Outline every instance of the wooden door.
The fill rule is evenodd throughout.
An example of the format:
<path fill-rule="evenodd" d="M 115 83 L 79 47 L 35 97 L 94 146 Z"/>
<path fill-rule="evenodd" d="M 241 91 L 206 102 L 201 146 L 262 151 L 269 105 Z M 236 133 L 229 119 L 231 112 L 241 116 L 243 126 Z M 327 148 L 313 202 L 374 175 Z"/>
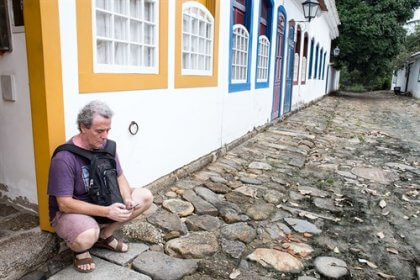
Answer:
<path fill-rule="evenodd" d="M 286 92 L 284 100 L 283 113 L 287 113 L 291 111 L 292 96 L 293 85 L 293 81 L 294 59 L 294 33 L 295 29 L 294 24 L 290 23 L 289 29 L 288 40 L 287 39 L 288 51 L 286 77 Z"/>
<path fill-rule="evenodd" d="M 272 110 L 271 119 L 278 118 L 280 116 L 281 96 L 282 83 L 283 73 L 283 60 L 284 52 L 285 20 L 285 16 L 282 11 L 278 11 L 278 16 L 276 38 L 275 61 L 275 72 L 274 76 L 273 97 Z"/>

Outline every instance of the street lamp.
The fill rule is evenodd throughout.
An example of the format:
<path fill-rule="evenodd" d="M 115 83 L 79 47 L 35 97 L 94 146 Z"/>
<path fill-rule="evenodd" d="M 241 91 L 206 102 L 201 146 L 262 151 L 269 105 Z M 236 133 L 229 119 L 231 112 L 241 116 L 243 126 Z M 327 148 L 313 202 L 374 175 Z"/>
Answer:
<path fill-rule="evenodd" d="M 335 48 L 334 47 L 333 54 L 335 57 L 339 56 L 340 52 L 340 50 L 338 46 Z"/>
<path fill-rule="evenodd" d="M 302 3 L 303 10 L 304 14 L 304 16 L 308 21 L 309 22 L 314 18 L 317 16 L 319 9 L 320 6 L 319 1 L 315 0 L 306 0 L 306 1 Z"/>

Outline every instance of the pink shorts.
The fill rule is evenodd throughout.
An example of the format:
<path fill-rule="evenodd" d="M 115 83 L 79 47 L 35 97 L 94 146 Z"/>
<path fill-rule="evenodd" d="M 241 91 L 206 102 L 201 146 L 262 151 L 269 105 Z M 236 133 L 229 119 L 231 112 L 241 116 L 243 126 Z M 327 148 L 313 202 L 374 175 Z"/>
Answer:
<path fill-rule="evenodd" d="M 51 223 L 57 234 L 61 238 L 68 243 L 73 243 L 78 236 L 87 230 L 92 229 L 100 229 L 99 225 L 93 217 L 87 215 L 79 214 L 68 214 L 58 211 L 55 216 Z"/>

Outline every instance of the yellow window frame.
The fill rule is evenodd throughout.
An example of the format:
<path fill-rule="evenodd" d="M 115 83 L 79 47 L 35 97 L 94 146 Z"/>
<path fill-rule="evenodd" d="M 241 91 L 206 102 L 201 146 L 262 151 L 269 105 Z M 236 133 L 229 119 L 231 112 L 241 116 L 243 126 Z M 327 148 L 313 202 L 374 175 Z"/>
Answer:
<path fill-rule="evenodd" d="M 197 1 L 205 6 L 214 17 L 213 52 L 213 71 L 212 75 L 208 76 L 186 75 L 182 75 L 182 64 L 181 60 L 182 56 L 181 48 L 182 42 L 182 3 L 192 1 L 190 0 L 176 0 L 176 15 L 175 36 L 176 40 L 175 45 L 175 88 L 184 88 L 207 87 L 214 87 L 218 85 L 218 60 L 219 26 L 219 18 L 220 0 L 199 0 Z"/>
<path fill-rule="evenodd" d="M 168 31 L 168 1 L 164 0 L 159 2 L 159 57 L 158 74 L 128 73 L 94 73 L 92 25 L 92 0 L 76 0 L 77 25 L 78 55 L 79 85 L 79 93 L 105 92 L 133 90 L 160 89 L 168 87 L 168 41 L 167 37 Z"/>

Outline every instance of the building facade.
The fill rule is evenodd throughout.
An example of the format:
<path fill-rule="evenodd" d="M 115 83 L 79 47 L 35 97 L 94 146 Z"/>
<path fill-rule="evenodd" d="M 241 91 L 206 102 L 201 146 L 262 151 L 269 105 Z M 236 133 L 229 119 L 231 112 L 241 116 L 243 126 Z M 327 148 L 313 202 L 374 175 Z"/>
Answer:
<path fill-rule="evenodd" d="M 0 191 L 3 198 L 35 211 L 39 211 L 41 228 L 49 230 L 47 208 L 46 186 L 50 158 L 55 148 L 77 133 L 76 116 L 82 106 L 92 100 L 99 99 L 108 103 L 115 113 L 109 138 L 117 140 L 117 149 L 125 174 L 131 185 L 141 187 L 237 139 L 250 131 L 327 94 L 338 87 L 339 73 L 330 66 L 331 40 L 337 37 L 339 21 L 334 0 L 322 0 L 320 14 L 309 22 L 305 22 L 301 0 L 225 0 L 175 1 L 161 0 L 24 0 L 22 24 L 16 23 L 20 0 L 7 0 L 9 48 L 3 47 L 0 62 L 2 97 L 0 104 Z"/>
<path fill-rule="evenodd" d="M 412 55 L 411 55 L 407 62 L 400 68 L 394 71 L 392 82 L 392 88 L 394 91 L 397 87 L 402 92 L 409 92 L 416 98 L 420 98 L 420 52 L 418 52 Z"/>

